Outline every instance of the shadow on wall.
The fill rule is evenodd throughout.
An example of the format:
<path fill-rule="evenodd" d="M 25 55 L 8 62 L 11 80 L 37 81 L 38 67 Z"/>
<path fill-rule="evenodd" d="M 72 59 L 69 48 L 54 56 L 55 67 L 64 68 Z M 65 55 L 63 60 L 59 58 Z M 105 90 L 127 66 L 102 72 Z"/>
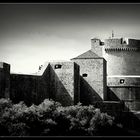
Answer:
<path fill-rule="evenodd" d="M 107 97 L 108 101 L 120 101 L 120 99 L 116 96 L 112 90 L 109 90 L 111 89 L 107 87 Z"/>
<path fill-rule="evenodd" d="M 33 103 L 38 105 L 39 104 L 46 98 L 49 98 L 59 102 L 64 106 L 73 105 L 74 101 L 65 87 L 55 72 L 51 66 L 52 65 L 48 65 L 42 76 L 23 75 L 15 74 L 11 74 L 11 79 L 10 96 L 11 100 L 15 103 L 17 103 L 21 101 L 23 101 L 29 106 L 33 104 Z M 74 90 L 73 88 L 73 92 L 74 94 Z M 68 79 L 63 79 L 66 80 Z"/>
<path fill-rule="evenodd" d="M 123 100 L 121 100 L 117 97 L 113 91 L 108 88 L 108 92 L 107 90 L 108 96 L 108 101 L 106 102 L 101 103 L 100 101 L 100 104 L 96 105 L 96 107 L 101 109 L 102 112 L 106 112 L 110 115 L 115 117 L 115 122 L 117 123 L 121 123 L 126 130 L 127 131 L 132 130 L 134 131 L 130 131 L 129 135 L 130 134 L 135 135 L 139 135 L 140 137 L 140 113 L 134 112 L 128 108 L 125 104 Z M 108 109 L 105 109 L 105 105 L 106 106 L 108 105 L 111 106 L 106 108 Z M 115 104 L 112 102 L 116 102 L 116 106 L 115 108 Z M 118 106 L 117 104 L 118 102 Z"/>
<path fill-rule="evenodd" d="M 88 83 L 81 75 L 80 77 L 80 102 L 85 105 L 94 104 L 96 103 L 94 102 L 100 101 L 104 101 L 102 99 L 98 94 Z"/>
<path fill-rule="evenodd" d="M 50 90 L 49 97 L 49 98 L 54 100 L 55 101 L 59 102 L 64 106 L 73 105 L 73 101 L 74 102 L 72 98 L 67 90 L 64 86 L 63 84 L 55 72 L 51 66 L 50 67 L 50 87 L 49 92 Z"/>
<path fill-rule="evenodd" d="M 39 104 L 46 98 L 48 98 L 49 94 L 49 79 L 48 81 L 49 73 L 49 67 L 47 67 L 43 75 L 41 76 L 26 75 L 16 74 L 11 74 L 11 78 L 10 95 L 10 99 L 15 103 L 17 103 L 21 101 L 24 101 L 27 106 L 29 106 L 33 104 L 33 103 L 38 105 Z"/>
<path fill-rule="evenodd" d="M 31 104 L 36 102 L 37 98 L 37 77 L 28 76 L 26 75 L 22 75 L 12 74 L 11 77 L 10 95 L 10 99 L 15 103 L 17 103 L 21 101 L 24 101 L 27 105 L 31 105 Z"/>
<path fill-rule="evenodd" d="M 43 75 L 38 77 L 37 85 L 38 83 L 37 88 L 37 97 L 38 99 L 36 101 L 37 104 L 41 104 L 39 103 L 43 102 L 44 99 L 49 98 L 49 94 L 50 80 L 50 65 L 48 65 L 43 74 L 41 74 Z"/>

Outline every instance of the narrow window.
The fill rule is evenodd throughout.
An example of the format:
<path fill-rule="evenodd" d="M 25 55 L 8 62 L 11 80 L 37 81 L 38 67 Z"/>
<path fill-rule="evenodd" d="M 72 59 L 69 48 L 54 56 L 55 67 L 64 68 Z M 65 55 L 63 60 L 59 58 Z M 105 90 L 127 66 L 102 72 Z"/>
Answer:
<path fill-rule="evenodd" d="M 120 79 L 120 84 L 123 84 L 125 80 L 124 79 Z"/>
<path fill-rule="evenodd" d="M 126 44 L 126 41 L 123 41 L 123 44 Z"/>
<path fill-rule="evenodd" d="M 63 65 L 57 64 L 55 65 L 55 69 L 60 69 L 62 66 Z"/>
<path fill-rule="evenodd" d="M 82 77 L 87 77 L 88 74 L 84 73 L 83 75 L 82 73 Z"/>

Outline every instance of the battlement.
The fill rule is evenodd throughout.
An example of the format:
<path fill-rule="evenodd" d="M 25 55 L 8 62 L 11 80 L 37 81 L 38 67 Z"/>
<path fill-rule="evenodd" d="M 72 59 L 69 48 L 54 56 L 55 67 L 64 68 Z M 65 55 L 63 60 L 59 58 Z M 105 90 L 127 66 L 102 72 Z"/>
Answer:
<path fill-rule="evenodd" d="M 123 45 L 121 44 L 125 43 L 123 39 L 124 38 L 114 38 L 110 39 L 105 39 L 105 45 L 108 46 L 112 46 L 113 47 L 115 45 Z"/>
<path fill-rule="evenodd" d="M 106 53 L 107 52 L 114 51 L 140 51 L 140 48 L 135 48 L 125 47 L 113 48 L 109 47 L 111 48 L 105 48 Z"/>
<path fill-rule="evenodd" d="M 140 48 L 140 40 L 133 39 L 129 39 L 129 45 L 133 47 L 133 46 L 138 47 Z"/>
<path fill-rule="evenodd" d="M 106 52 L 113 51 L 140 51 L 140 40 L 133 39 L 123 38 L 113 38 L 111 39 L 106 39 L 105 41 L 105 45 L 104 47 Z"/>
<path fill-rule="evenodd" d="M 105 39 L 104 43 L 103 41 L 102 43 L 101 40 L 96 38 L 92 38 L 94 39 L 91 39 L 91 50 L 99 56 L 103 56 L 101 55 L 102 51 L 102 46 L 104 46 L 104 50 L 107 52 L 114 51 L 140 51 L 140 40 L 125 38 L 117 38 Z"/>

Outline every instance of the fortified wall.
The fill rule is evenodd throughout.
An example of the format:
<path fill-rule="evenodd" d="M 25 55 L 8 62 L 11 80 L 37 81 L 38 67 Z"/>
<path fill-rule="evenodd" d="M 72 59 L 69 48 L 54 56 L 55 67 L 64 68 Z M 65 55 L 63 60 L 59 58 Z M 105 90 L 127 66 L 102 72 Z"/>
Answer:
<path fill-rule="evenodd" d="M 5 97 L 5 98 L 9 98 L 10 94 L 10 65 L 5 63 L 0 62 L 0 98 Z"/>
<path fill-rule="evenodd" d="M 0 73 L 0 97 L 3 98 L 9 98 L 15 103 L 19 103 L 17 102 L 24 101 L 29 107 L 32 103 L 37 104 L 38 104 L 42 102 L 43 100 L 47 98 L 52 99 L 59 102 L 64 106 L 73 105 L 78 103 L 79 101 L 80 96 L 79 91 L 80 86 L 79 67 L 76 63 L 72 62 L 51 62 L 49 63 L 45 63 L 45 64 L 41 70 L 36 74 L 35 75 L 15 74 L 10 73 L 10 65 L 9 65 L 5 63 L 0 63 L 1 64 Z"/>
<path fill-rule="evenodd" d="M 77 57 L 72 59 L 72 61 L 73 61 L 80 66 L 80 99 L 81 103 L 86 104 L 84 105 L 95 104 L 93 103 L 98 102 L 107 99 L 107 95 L 106 78 L 106 61 L 102 58 L 100 58 L 93 56 L 90 58 L 85 57 L 90 55 L 87 55 L 93 52 L 89 51 L 85 53 L 87 54 L 83 54 Z"/>
<path fill-rule="evenodd" d="M 91 104 L 101 109 L 101 111 L 106 112 L 111 115 L 115 116 L 119 121 L 122 120 L 123 125 L 127 127 L 135 128 L 139 125 L 140 117 L 140 51 L 140 40 L 133 39 L 117 38 L 105 39 L 104 43 L 100 39 L 94 38 L 91 41 L 91 49 L 80 55 L 76 57 L 71 59 L 71 61 L 61 62 L 46 62 L 39 70 L 37 74 L 28 75 L 22 74 L 14 74 L 10 72 L 10 65 L 0 61 L 0 98 L 10 98 L 15 104 L 23 100 L 29 107 L 32 103 L 36 104 L 40 104 L 45 98 L 52 99 L 59 102 L 64 106 L 74 105 L 80 102 L 84 105 L 89 105 Z"/>
<path fill-rule="evenodd" d="M 71 59 L 71 61 L 61 62 L 48 62 L 43 65 L 37 74 L 31 75 L 20 74 L 16 74 L 10 73 L 10 65 L 5 63 L 0 62 L 0 97 L 10 98 L 16 103 L 23 100 L 26 104 L 31 105 L 32 103 L 39 104 L 46 98 L 52 99 L 61 102 L 63 106 L 78 104 L 76 103 L 80 102 L 84 105 L 100 103 L 104 103 L 103 107 L 112 108 L 109 110 L 114 110 L 120 107 L 120 102 L 124 102 L 125 110 L 140 111 L 140 57 L 140 40 L 130 39 L 116 38 L 106 39 L 103 43 L 100 39 L 94 38 L 91 41 L 91 49 L 84 53 L 76 57 Z"/>

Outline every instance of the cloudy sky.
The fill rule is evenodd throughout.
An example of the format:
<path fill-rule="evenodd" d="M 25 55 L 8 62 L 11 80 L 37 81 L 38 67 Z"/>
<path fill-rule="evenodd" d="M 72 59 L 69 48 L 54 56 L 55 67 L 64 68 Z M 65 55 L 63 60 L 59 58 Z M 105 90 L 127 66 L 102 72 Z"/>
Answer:
<path fill-rule="evenodd" d="M 0 4 L 0 60 L 11 64 L 11 72 L 18 73 L 34 73 L 38 71 L 38 67 L 42 64 L 47 61 L 58 60 L 69 60 L 74 57 L 90 49 L 90 39 L 96 37 L 103 39 L 106 38 L 110 38 L 112 30 L 114 30 L 115 36 L 119 37 L 140 38 L 140 4 Z"/>

